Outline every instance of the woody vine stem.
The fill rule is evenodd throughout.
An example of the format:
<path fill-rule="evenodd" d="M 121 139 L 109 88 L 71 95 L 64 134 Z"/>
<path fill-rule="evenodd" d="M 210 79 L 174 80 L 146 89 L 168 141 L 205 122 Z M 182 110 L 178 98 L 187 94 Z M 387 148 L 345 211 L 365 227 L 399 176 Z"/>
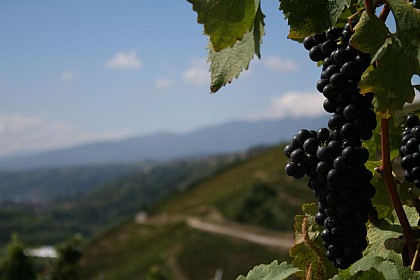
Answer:
<path fill-rule="evenodd" d="M 380 122 L 381 138 L 381 148 L 382 160 L 379 169 L 385 183 L 392 204 L 401 225 L 403 236 L 407 243 L 407 247 L 410 263 L 414 263 L 417 247 L 417 243 L 405 212 L 402 205 L 395 183 L 392 173 L 392 169 L 390 157 L 389 132 L 389 119 L 386 113 L 382 113 Z M 366 12 L 374 14 L 375 10 L 373 5 L 372 0 L 364 0 Z M 386 2 L 379 17 L 383 21 L 385 21 L 389 13 L 389 6 Z"/>

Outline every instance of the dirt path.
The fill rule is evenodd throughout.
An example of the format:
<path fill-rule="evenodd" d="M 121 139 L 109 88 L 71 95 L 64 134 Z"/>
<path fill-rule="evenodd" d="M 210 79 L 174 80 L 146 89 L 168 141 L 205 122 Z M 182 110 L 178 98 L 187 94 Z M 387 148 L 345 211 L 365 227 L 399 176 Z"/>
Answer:
<path fill-rule="evenodd" d="M 253 233 L 249 232 L 245 232 L 241 230 L 203 221 L 197 218 L 190 217 L 186 219 L 187 225 L 193 228 L 209 232 L 226 235 L 246 240 L 257 244 L 269 246 L 280 247 L 288 249 L 292 247 L 293 243 L 292 238 L 278 237 L 274 237 Z"/>

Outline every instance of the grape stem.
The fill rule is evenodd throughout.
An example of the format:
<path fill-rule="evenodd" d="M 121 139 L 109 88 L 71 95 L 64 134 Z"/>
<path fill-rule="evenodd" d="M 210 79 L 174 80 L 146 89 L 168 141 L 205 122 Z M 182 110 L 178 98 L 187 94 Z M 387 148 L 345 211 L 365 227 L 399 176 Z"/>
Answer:
<path fill-rule="evenodd" d="M 364 0 L 364 4 L 366 12 L 372 14 L 376 13 L 375 12 L 375 9 L 373 5 L 372 0 Z"/>
<path fill-rule="evenodd" d="M 382 163 L 379 169 L 381 173 L 385 183 L 392 204 L 396 212 L 399 222 L 400 222 L 404 239 L 407 241 L 407 245 L 410 262 L 412 263 L 415 258 L 415 256 L 417 249 L 417 243 L 405 212 L 404 210 L 396 188 L 395 182 L 393 178 L 391 162 L 390 158 L 389 135 L 389 118 L 381 118 L 381 141 L 382 159 Z"/>
<path fill-rule="evenodd" d="M 390 12 L 390 7 L 388 2 L 386 2 L 379 16 L 379 19 L 383 21 L 384 23 L 385 21 L 388 16 Z"/>

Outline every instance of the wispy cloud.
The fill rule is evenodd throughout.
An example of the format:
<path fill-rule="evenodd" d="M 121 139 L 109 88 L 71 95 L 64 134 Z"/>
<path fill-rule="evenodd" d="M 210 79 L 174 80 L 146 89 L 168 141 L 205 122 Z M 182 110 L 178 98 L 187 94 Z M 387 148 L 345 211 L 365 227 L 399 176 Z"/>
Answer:
<path fill-rule="evenodd" d="M 159 90 L 163 90 L 170 87 L 173 83 L 173 80 L 171 78 L 167 78 L 163 77 L 155 80 L 154 85 L 155 89 Z"/>
<path fill-rule="evenodd" d="M 325 99 L 321 93 L 309 91 L 307 92 L 292 92 L 287 92 L 280 96 L 273 98 L 267 108 L 261 112 L 255 113 L 250 114 L 249 118 L 254 120 L 265 119 L 277 119 L 291 117 L 297 118 L 298 117 L 314 117 L 319 116 L 325 114 L 324 110 L 322 105 Z"/>
<path fill-rule="evenodd" d="M 195 59 L 191 61 L 190 60 L 190 65 L 183 73 L 182 77 L 185 82 L 191 85 L 198 86 L 200 86 L 209 85 L 210 81 L 209 65 L 207 64 L 205 59 Z"/>
<path fill-rule="evenodd" d="M 279 57 L 280 56 L 275 56 L 271 56 L 265 57 L 262 61 L 265 67 L 273 71 L 283 73 L 290 73 L 295 72 L 298 70 L 298 66 L 296 62 L 292 60 Z"/>
<path fill-rule="evenodd" d="M 119 52 L 117 53 L 110 59 L 105 63 L 105 68 L 109 69 L 124 70 L 136 70 L 140 69 L 143 65 L 142 61 L 138 56 L 137 52 L 133 50 L 134 51 L 126 52 Z"/>
<path fill-rule="evenodd" d="M 66 71 L 62 73 L 60 77 L 60 80 L 64 82 L 70 82 L 74 80 L 77 76 L 75 72 L 73 71 Z"/>
<path fill-rule="evenodd" d="M 62 148 L 97 141 L 121 139 L 133 135 L 133 133 L 127 130 L 117 131 L 91 132 L 85 131 L 70 123 L 61 121 L 53 120 L 40 116 L 17 114 L 0 114 L 0 156 L 17 153 L 38 151 Z"/>

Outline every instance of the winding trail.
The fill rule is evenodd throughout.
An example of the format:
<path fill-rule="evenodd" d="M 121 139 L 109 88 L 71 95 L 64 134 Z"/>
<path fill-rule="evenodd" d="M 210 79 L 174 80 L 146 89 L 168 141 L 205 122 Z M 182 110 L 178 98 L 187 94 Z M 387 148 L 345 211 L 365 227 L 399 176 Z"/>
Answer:
<path fill-rule="evenodd" d="M 258 244 L 267 246 L 280 247 L 288 249 L 292 247 L 294 241 L 290 238 L 280 237 L 275 237 L 254 233 L 249 232 L 245 232 L 241 230 L 203 221 L 197 218 L 190 217 L 186 219 L 187 225 L 193 228 L 204 231 L 230 236 L 242 239 Z"/>

